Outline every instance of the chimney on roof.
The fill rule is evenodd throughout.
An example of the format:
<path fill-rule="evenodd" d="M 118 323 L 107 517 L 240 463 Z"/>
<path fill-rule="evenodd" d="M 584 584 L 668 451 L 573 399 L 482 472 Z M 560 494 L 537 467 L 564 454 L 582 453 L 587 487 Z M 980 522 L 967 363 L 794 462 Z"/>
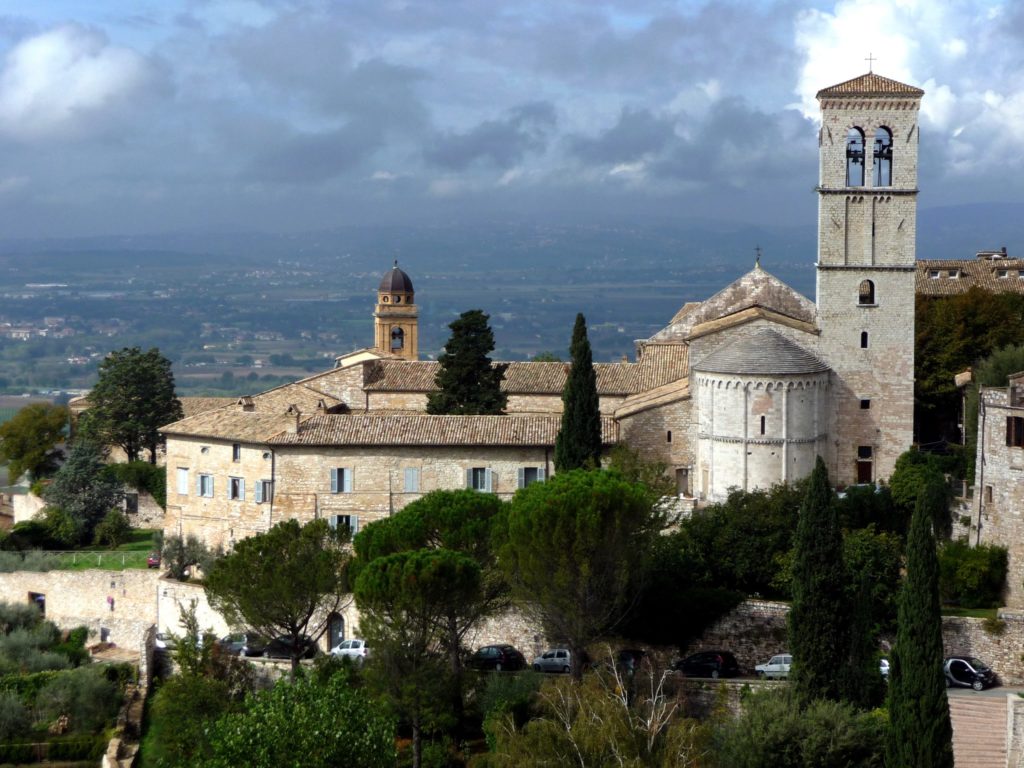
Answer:
<path fill-rule="evenodd" d="M 244 396 L 239 399 L 238 403 L 241 407 L 241 410 L 245 412 L 251 412 L 255 410 L 255 406 L 253 398 L 250 396 Z"/>
<path fill-rule="evenodd" d="M 1007 248 L 1006 246 L 1002 246 L 1001 251 L 1004 258 L 1007 256 Z"/>
<path fill-rule="evenodd" d="M 293 417 L 289 422 L 287 426 L 287 432 L 291 434 L 298 434 L 301 417 L 301 412 L 297 405 L 291 404 L 287 410 L 287 414 Z"/>
<path fill-rule="evenodd" d="M 317 403 L 317 415 L 324 415 L 328 413 L 329 409 L 327 405 L 323 399 L 319 399 Z"/>

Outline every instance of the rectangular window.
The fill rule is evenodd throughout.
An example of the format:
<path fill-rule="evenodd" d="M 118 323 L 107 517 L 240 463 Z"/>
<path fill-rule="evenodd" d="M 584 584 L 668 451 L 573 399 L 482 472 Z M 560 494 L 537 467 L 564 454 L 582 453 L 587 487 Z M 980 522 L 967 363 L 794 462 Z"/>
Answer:
<path fill-rule="evenodd" d="M 197 478 L 197 495 L 204 497 L 213 497 L 214 493 L 214 479 L 212 475 L 206 474 L 199 474 Z"/>
<path fill-rule="evenodd" d="M 546 468 L 542 467 L 522 467 L 517 470 L 517 488 L 524 488 L 535 482 L 543 482 L 546 478 Z"/>
<path fill-rule="evenodd" d="M 420 489 L 420 469 L 416 467 L 404 468 L 404 492 L 409 493 L 418 493 Z"/>
<path fill-rule="evenodd" d="M 939 270 L 930 270 L 928 275 L 929 279 L 938 279 L 940 275 L 940 274 Z"/>
<path fill-rule="evenodd" d="M 351 493 L 353 489 L 353 470 L 350 468 L 334 468 L 330 470 L 331 493 Z"/>
<path fill-rule="evenodd" d="M 870 409 L 871 401 L 870 399 L 860 399 L 860 409 L 865 410 Z"/>
<path fill-rule="evenodd" d="M 239 462 L 241 457 L 241 445 L 235 442 L 232 446 L 232 462 Z"/>
<path fill-rule="evenodd" d="M 477 467 L 466 469 L 466 487 L 480 491 L 491 492 L 494 484 L 493 474 L 491 468 Z"/>
<path fill-rule="evenodd" d="M 354 536 L 359 531 L 359 518 L 355 515 L 331 515 L 328 520 L 330 527 L 336 529 L 347 530 L 349 534 Z"/>
<path fill-rule="evenodd" d="M 873 450 L 871 446 L 858 446 L 858 460 L 870 460 L 873 454 Z"/>
<path fill-rule="evenodd" d="M 139 501 L 139 493 L 126 493 L 124 499 L 125 509 L 125 513 L 130 515 L 138 513 Z"/>
<path fill-rule="evenodd" d="M 244 479 L 235 477 L 230 477 L 228 495 L 230 500 L 244 500 L 245 496 L 245 483 Z"/>
<path fill-rule="evenodd" d="M 984 500 L 986 504 L 991 504 L 993 500 L 993 486 L 987 484 L 984 488 Z"/>
<path fill-rule="evenodd" d="M 1024 447 L 1024 417 L 1014 416 L 1006 417 L 1006 445 L 1016 447 Z"/>
<path fill-rule="evenodd" d="M 183 468 L 179 467 L 177 470 L 177 493 L 180 495 L 187 495 L 188 492 L 189 482 L 188 476 L 189 472 L 188 468 Z"/>
<path fill-rule="evenodd" d="M 255 485 L 255 499 L 256 503 L 271 503 L 273 496 L 272 481 L 268 480 L 258 480 Z"/>

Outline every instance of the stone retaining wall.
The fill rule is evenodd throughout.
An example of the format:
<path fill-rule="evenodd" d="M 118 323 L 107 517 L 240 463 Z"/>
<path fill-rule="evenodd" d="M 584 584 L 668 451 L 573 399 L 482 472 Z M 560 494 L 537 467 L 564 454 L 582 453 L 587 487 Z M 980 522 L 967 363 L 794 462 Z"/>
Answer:
<path fill-rule="evenodd" d="M 80 571 L 64 571 L 0 573 L 0 600 L 16 603 L 30 602 L 34 595 L 45 595 L 45 616 L 60 627 L 67 629 L 83 625 L 88 627 L 92 634 L 91 640 L 103 640 L 134 650 L 142 648 L 146 631 L 156 620 L 158 572 L 148 570 L 111 571 L 92 569 Z"/>
<path fill-rule="evenodd" d="M 786 603 L 758 600 L 749 600 L 740 604 L 705 631 L 702 636 L 685 648 L 682 655 L 686 656 L 702 650 L 729 650 L 734 654 L 743 673 L 752 673 L 755 665 L 766 661 L 773 655 L 789 650 L 788 645 L 787 619 L 789 607 Z"/>

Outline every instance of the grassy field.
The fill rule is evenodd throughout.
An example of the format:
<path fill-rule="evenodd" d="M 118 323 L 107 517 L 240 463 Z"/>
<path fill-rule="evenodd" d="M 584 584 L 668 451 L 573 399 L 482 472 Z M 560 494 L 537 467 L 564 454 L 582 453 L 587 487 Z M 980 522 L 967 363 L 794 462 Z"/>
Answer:
<path fill-rule="evenodd" d="M 949 616 L 966 617 L 988 619 L 986 618 L 996 619 L 998 608 L 975 608 L 943 607 L 941 612 L 943 616 Z"/>
<path fill-rule="evenodd" d="M 147 557 L 153 549 L 153 535 L 155 531 L 150 529 L 134 529 L 129 541 L 115 549 L 92 547 L 66 552 L 40 551 L 36 550 L 24 553 L 12 552 L 0 552 L 0 571 L 29 570 L 76 570 L 97 569 L 110 570 L 143 569 L 147 568 Z"/>

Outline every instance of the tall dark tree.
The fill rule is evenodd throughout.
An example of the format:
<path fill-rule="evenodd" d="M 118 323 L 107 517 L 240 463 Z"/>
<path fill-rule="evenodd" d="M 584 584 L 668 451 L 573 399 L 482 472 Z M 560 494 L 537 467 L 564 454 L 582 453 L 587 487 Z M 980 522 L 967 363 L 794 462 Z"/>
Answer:
<path fill-rule="evenodd" d="M 890 732 L 886 764 L 894 768 L 906 766 L 928 766 L 932 768 L 951 768 L 953 764 L 951 723 L 942 667 L 943 651 L 938 581 L 939 575 L 933 524 L 939 506 L 945 506 L 945 492 L 939 479 L 932 478 L 918 497 L 908 533 L 906 552 L 906 575 L 900 596 L 896 642 L 892 652 L 888 701 Z"/>
<path fill-rule="evenodd" d="M 838 700 L 841 694 L 837 672 L 847 661 L 849 646 L 848 613 L 841 532 L 825 465 L 820 456 L 809 480 L 801 508 L 795 537 L 792 588 L 793 598 L 789 618 L 790 645 L 794 659 L 794 685 L 798 698 L 805 703 L 821 698 Z"/>
<path fill-rule="evenodd" d="M 148 450 L 150 462 L 155 464 L 157 447 L 160 443 L 160 428 L 183 417 L 181 404 L 176 395 L 171 364 L 155 347 L 143 353 L 137 346 L 113 352 L 106 357 L 99 367 L 99 380 L 88 396 L 90 407 L 84 416 L 83 430 L 108 445 L 117 445 L 123 449 L 129 461 L 138 460 L 143 450 Z"/>
<path fill-rule="evenodd" d="M 591 348 L 587 335 L 586 320 L 580 312 L 576 317 L 570 349 L 572 362 L 563 393 L 563 409 L 561 425 L 556 441 L 554 460 L 556 469 L 562 471 L 600 465 L 601 443 L 601 421 L 595 371 L 593 365 Z"/>
<path fill-rule="evenodd" d="M 64 439 L 64 431 L 68 422 L 68 408 L 47 403 L 33 403 L 21 409 L 8 421 L 0 426 L 0 459 L 9 461 L 9 474 L 12 484 L 27 471 L 34 481 L 55 471 L 63 452 L 55 446 Z"/>
<path fill-rule="evenodd" d="M 494 348 L 494 336 L 488 322 L 490 317 L 480 309 L 466 311 L 449 325 L 451 334 L 444 351 L 439 357 L 440 369 L 436 377 L 436 383 L 440 391 L 429 394 L 427 412 L 432 414 L 481 415 L 498 415 L 504 413 L 507 397 L 501 388 L 506 365 L 493 365 L 489 356 Z"/>

